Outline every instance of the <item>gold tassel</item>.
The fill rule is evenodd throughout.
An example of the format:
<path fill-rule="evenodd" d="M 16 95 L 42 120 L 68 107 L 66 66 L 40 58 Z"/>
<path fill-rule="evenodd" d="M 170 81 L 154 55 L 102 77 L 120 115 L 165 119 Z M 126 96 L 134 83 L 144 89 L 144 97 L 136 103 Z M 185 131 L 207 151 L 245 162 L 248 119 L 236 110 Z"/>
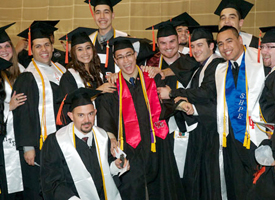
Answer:
<path fill-rule="evenodd" d="M 247 147 L 247 137 L 248 133 L 246 132 L 245 131 L 245 136 L 243 146 L 246 147 Z"/>
<path fill-rule="evenodd" d="M 250 139 L 250 135 L 248 135 L 247 144 L 246 148 L 249 149 L 250 149 L 250 142 L 251 144 Z"/>
<path fill-rule="evenodd" d="M 152 152 L 156 152 L 156 147 L 155 143 L 151 143 L 151 150 Z"/>
<path fill-rule="evenodd" d="M 123 138 L 121 138 L 120 143 L 120 148 L 123 152 L 123 148 L 124 144 L 123 146 L 124 141 L 123 143 Z"/>
<path fill-rule="evenodd" d="M 226 140 L 226 133 L 224 131 L 223 136 L 223 146 L 224 148 L 227 147 Z"/>

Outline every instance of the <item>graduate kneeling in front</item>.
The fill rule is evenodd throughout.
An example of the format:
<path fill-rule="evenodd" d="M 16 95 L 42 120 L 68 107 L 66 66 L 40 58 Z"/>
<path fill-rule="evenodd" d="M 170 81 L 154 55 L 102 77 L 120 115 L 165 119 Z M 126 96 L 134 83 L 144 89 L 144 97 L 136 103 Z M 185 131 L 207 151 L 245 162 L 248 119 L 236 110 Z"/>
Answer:
<path fill-rule="evenodd" d="M 68 114 L 72 122 L 47 138 L 43 146 L 41 156 L 41 183 L 44 200 L 61 200 L 65 199 L 74 200 L 78 199 L 85 200 L 97 200 L 108 199 L 117 200 L 121 199 L 120 195 L 111 175 L 117 175 L 121 170 L 120 165 L 122 161 L 118 159 L 110 163 L 114 159 L 110 152 L 110 142 L 107 133 L 101 128 L 94 126 L 94 122 L 96 114 L 96 110 L 91 99 L 100 92 L 98 91 L 84 88 L 80 88 L 69 94 L 64 102 L 70 104 L 70 111 Z M 124 162 L 124 168 L 127 162 Z"/>

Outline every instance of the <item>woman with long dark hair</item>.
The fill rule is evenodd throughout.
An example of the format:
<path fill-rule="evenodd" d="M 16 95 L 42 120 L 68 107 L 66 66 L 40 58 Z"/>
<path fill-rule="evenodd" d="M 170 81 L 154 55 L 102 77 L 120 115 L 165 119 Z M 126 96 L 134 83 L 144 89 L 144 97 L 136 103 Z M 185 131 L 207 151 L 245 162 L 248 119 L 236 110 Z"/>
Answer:
<path fill-rule="evenodd" d="M 85 28 L 78 28 L 68 34 L 68 40 L 71 41 L 71 60 L 67 67 L 68 71 L 61 76 L 60 84 L 61 98 L 63 98 L 68 94 L 73 91 L 81 87 L 90 88 L 100 90 L 104 93 L 113 93 L 116 89 L 116 85 L 109 83 L 103 83 L 103 77 L 100 68 L 100 60 L 95 48 L 88 35 L 94 30 L 93 29 Z M 68 105 L 64 105 L 62 112 L 61 120 L 64 126 L 70 122 L 67 113 L 69 109 Z"/>
<path fill-rule="evenodd" d="M 14 47 L 12 43 L 10 38 L 5 31 L 9 27 L 15 23 L 13 23 L 6 26 L 0 28 L 0 58 L 11 64 L 8 69 L 6 66 L 5 68 L 1 67 L 1 88 L 5 93 L 3 104 L 3 122 L 5 122 L 5 133 L 0 145 L 2 145 L 1 150 L 3 153 L 3 166 L 5 170 L 5 176 L 0 178 L 6 182 L 2 187 L 4 188 L 0 195 L 8 194 L 4 199 L 9 200 L 18 199 L 22 195 L 21 192 L 23 189 L 22 175 L 20 161 L 19 157 L 19 153 L 16 149 L 14 133 L 13 124 L 13 117 L 12 110 L 23 104 L 26 100 L 26 96 L 23 94 L 16 94 L 16 91 L 12 96 L 12 88 L 15 81 L 18 76 L 24 69 L 22 65 L 17 62 L 17 55 Z"/>

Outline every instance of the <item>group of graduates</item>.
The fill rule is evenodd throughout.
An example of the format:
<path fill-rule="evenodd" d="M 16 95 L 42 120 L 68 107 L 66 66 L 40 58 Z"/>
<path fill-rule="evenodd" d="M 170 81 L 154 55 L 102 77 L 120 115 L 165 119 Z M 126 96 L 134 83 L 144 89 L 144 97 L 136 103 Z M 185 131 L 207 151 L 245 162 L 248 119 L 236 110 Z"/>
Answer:
<path fill-rule="evenodd" d="M 0 28 L 0 145 L 0 200 L 36 200 L 40 199 L 51 200 L 98 200 L 142 199 L 147 200 L 270 200 L 275 199 L 275 160 L 275 137 L 273 133 L 275 121 L 275 74 L 275 27 L 263 27 L 259 29 L 266 34 L 262 39 L 241 31 L 245 18 L 254 5 L 244 0 L 222 0 L 214 13 L 219 16 L 219 25 L 202 26 L 186 12 L 148 28 L 153 31 L 157 29 L 157 48 L 154 39 L 152 44 L 146 39 L 135 38 L 111 26 L 114 15 L 113 7 L 122 0 L 87 0 L 98 29 L 79 27 L 59 39 L 65 42 L 65 52 L 53 47 L 57 21 L 35 21 L 17 36 L 24 37 L 15 47 L 5 30 L 15 23 Z M 212 35 L 217 32 L 216 41 Z"/>

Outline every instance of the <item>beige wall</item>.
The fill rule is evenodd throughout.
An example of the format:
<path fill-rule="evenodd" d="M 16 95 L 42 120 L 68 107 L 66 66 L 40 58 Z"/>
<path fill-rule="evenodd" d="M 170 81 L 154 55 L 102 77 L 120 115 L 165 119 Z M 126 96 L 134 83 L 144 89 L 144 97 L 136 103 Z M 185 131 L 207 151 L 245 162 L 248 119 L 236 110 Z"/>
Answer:
<path fill-rule="evenodd" d="M 146 28 L 161 21 L 166 20 L 179 14 L 186 11 L 196 19 L 202 25 L 218 24 L 218 16 L 213 14 L 220 1 L 221 0 L 121 0 L 123 1 L 114 7 L 115 16 L 114 25 L 116 29 L 124 31 L 133 36 L 151 38 L 151 32 L 143 30 Z M 84 0 L 1 0 L 0 7 L 0 26 L 3 26 L 12 22 L 18 22 L 7 30 L 14 43 L 17 42 L 18 38 L 16 34 L 28 27 L 33 20 L 59 19 L 62 21 L 56 26 L 60 29 L 56 33 L 56 40 L 60 37 L 75 28 L 80 26 L 87 27 L 96 27 L 91 15 L 88 4 L 84 3 Z M 254 6 L 245 20 L 243 28 L 244 31 L 249 32 L 255 35 L 259 35 L 258 27 L 275 25 L 273 21 L 275 17 L 275 0 L 246 0 L 254 4 Z M 55 46 L 59 48 L 61 47 L 57 40 Z"/>

